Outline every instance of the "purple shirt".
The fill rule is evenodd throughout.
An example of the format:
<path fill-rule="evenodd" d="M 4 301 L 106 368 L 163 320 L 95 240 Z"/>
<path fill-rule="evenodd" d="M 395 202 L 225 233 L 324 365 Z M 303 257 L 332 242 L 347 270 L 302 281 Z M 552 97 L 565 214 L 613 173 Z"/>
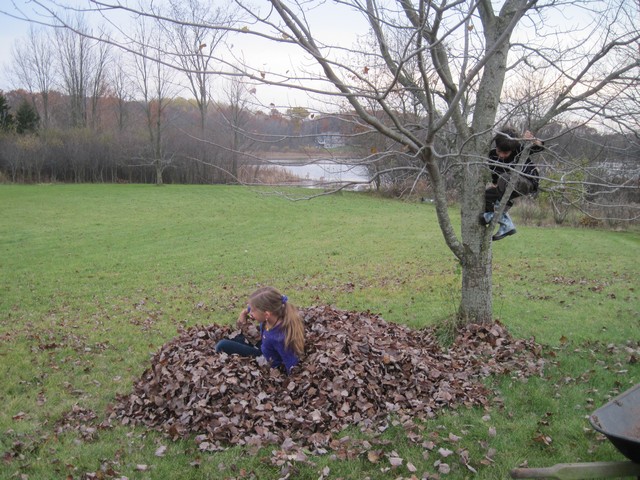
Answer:
<path fill-rule="evenodd" d="M 261 326 L 261 351 L 263 355 L 271 364 L 272 368 L 278 368 L 283 364 L 288 374 L 293 366 L 298 365 L 299 359 L 294 350 L 285 348 L 285 339 L 286 335 L 283 329 L 278 325 L 267 331 L 262 323 Z"/>

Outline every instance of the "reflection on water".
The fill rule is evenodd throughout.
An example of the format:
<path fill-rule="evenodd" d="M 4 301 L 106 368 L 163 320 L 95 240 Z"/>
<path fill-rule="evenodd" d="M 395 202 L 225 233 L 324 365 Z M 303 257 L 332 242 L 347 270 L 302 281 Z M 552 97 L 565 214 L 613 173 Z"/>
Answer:
<path fill-rule="evenodd" d="M 361 165 L 339 164 L 331 162 L 323 162 L 303 165 L 280 164 L 281 167 L 289 171 L 294 175 L 306 180 L 312 181 L 335 182 L 359 182 L 368 180 L 368 174 L 366 168 Z"/>

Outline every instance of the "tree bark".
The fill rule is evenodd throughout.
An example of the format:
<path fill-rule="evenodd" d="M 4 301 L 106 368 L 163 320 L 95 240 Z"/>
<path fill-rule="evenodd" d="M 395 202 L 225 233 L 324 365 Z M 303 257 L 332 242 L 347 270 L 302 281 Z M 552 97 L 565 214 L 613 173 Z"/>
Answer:
<path fill-rule="evenodd" d="M 479 218 L 484 209 L 484 177 L 486 173 L 480 161 L 467 163 L 463 181 L 464 183 L 461 202 L 461 232 L 463 253 L 460 259 L 462 270 L 461 303 L 459 309 L 459 322 L 464 323 L 488 323 L 492 321 L 492 268 L 491 229 L 480 224 Z M 473 142 L 479 152 L 483 142 Z M 469 152 L 479 160 L 483 157 Z"/>
<path fill-rule="evenodd" d="M 462 263 L 462 277 L 461 300 L 458 316 L 461 323 L 489 323 L 493 321 L 492 312 L 492 269 L 491 248 L 481 248 L 476 252 L 469 251 L 466 255 Z"/>

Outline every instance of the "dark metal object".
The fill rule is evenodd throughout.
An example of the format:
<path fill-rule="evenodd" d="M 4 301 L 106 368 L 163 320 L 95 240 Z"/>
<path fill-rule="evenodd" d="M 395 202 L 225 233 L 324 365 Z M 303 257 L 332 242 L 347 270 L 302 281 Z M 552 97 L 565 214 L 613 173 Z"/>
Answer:
<path fill-rule="evenodd" d="M 534 478 L 542 478 L 562 480 L 572 480 L 594 478 L 603 478 L 636 476 L 640 479 L 640 384 L 637 384 L 595 411 L 589 418 L 592 427 L 597 431 L 605 435 L 621 453 L 631 461 L 615 462 L 602 462 L 561 464 L 545 468 L 521 468 L 510 470 L 511 477 L 515 479 Z"/>
<path fill-rule="evenodd" d="M 637 385 L 619 395 L 606 404 L 595 411 L 589 418 L 592 428 L 605 435 L 622 454 L 630 460 L 636 463 L 640 463 L 640 384 Z"/>

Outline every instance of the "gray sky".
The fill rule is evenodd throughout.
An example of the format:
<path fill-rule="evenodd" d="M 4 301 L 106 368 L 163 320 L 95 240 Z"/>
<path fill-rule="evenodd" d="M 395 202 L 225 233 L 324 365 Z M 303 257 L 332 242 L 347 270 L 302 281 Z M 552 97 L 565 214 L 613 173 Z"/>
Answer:
<path fill-rule="evenodd" d="M 8 91 L 20 86 L 13 82 L 8 68 L 11 62 L 11 50 L 16 41 L 27 38 L 31 23 L 9 17 L 1 12 L 9 13 L 16 12 L 16 6 L 26 12 L 29 7 L 29 0 L 0 0 L 0 90 Z M 313 23 L 314 31 L 319 38 L 328 38 L 333 42 L 338 41 L 347 46 L 351 45 L 358 34 L 363 34 L 367 32 L 367 27 L 362 19 L 354 13 L 351 17 L 341 9 L 341 14 L 337 16 L 331 8 L 321 7 L 311 12 L 307 12 Z M 309 63 L 309 61 L 295 55 L 299 55 L 295 49 L 273 48 L 266 48 L 262 46 L 252 45 L 250 36 L 243 35 L 244 39 L 236 41 L 235 52 L 241 52 L 251 65 L 263 66 L 268 71 L 280 70 L 284 72 L 292 65 Z M 294 89 L 284 89 L 260 85 L 256 87 L 258 100 L 265 105 L 273 103 L 279 106 L 306 106 L 310 99 L 308 94 L 300 92 Z M 87 0 L 64 0 L 84 4 Z M 189 94 L 184 92 L 184 97 Z"/>
<path fill-rule="evenodd" d="M 7 68 L 10 62 L 11 56 L 11 49 L 17 38 L 25 37 L 28 33 L 29 27 L 28 23 L 13 19 L 4 15 L 0 14 L 0 90 L 11 90 L 13 86 L 9 79 Z"/>
<path fill-rule="evenodd" d="M 589 23 L 587 16 L 594 13 L 568 4 L 559 9 L 561 16 L 551 16 L 543 22 L 533 27 L 530 21 L 524 21 L 514 36 L 514 40 L 528 45 L 531 41 L 550 41 L 552 46 L 574 37 L 584 38 L 582 43 L 586 45 L 598 39 L 589 36 L 590 28 L 585 28 Z M 314 36 L 328 43 L 337 44 L 347 47 L 352 46 L 357 36 L 362 36 L 368 32 L 368 28 L 361 16 L 344 8 L 336 8 L 332 2 L 319 2 L 319 6 L 304 13 L 313 29 Z M 241 39 L 234 39 L 235 44 L 234 51 L 237 55 L 242 55 L 248 64 L 266 72 L 278 71 L 283 73 L 292 66 L 296 67 L 313 65 L 313 62 L 301 55 L 298 49 L 271 44 L 265 47 L 265 43 L 258 43 L 252 35 L 241 35 Z M 28 0 L 0 0 L 0 90 L 10 90 L 19 86 L 12 83 L 8 70 L 11 59 L 11 49 L 15 42 L 27 36 L 30 23 L 9 17 L 1 12 L 15 12 L 17 8 L 29 9 L 33 3 Z M 286 89 L 256 85 L 257 100 L 268 108 L 270 102 L 280 107 L 299 106 L 308 107 L 310 102 L 315 103 L 309 94 L 293 89 Z M 87 5 L 88 0 L 60 0 L 60 3 L 73 3 Z M 262 0 L 244 0 L 254 2 L 266 9 L 267 3 Z M 138 0 L 130 0 L 133 6 Z M 45 2 L 53 2 L 53 0 L 41 0 Z M 186 91 L 180 95 L 188 96 Z"/>

